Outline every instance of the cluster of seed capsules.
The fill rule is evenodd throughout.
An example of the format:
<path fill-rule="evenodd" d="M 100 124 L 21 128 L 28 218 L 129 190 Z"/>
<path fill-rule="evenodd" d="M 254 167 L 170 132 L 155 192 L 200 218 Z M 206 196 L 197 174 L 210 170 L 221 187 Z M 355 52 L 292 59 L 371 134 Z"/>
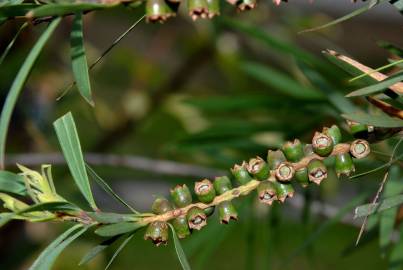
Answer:
<path fill-rule="evenodd" d="M 235 165 L 231 170 L 232 176 L 239 187 L 246 186 L 252 180 L 259 181 L 256 188 L 260 202 L 270 205 L 275 201 L 283 202 L 289 197 L 293 197 L 294 193 L 293 182 L 297 182 L 304 188 L 313 183 L 318 185 L 327 178 L 328 172 L 323 160 L 330 156 L 334 156 L 334 168 L 338 177 L 343 174 L 348 176 L 355 170 L 353 158 L 360 159 L 366 157 L 370 152 L 369 144 L 366 140 L 358 139 L 349 144 L 341 142 L 342 136 L 339 128 L 334 125 L 329 128 L 325 128 L 321 131 L 314 134 L 311 144 L 303 145 L 297 138 L 292 142 L 286 142 L 280 150 L 273 151 L 269 149 L 266 160 L 260 157 L 253 158 L 239 165 Z M 185 184 L 175 186 L 170 192 L 172 202 L 163 197 L 157 197 L 152 206 L 152 212 L 157 215 L 161 215 L 170 211 L 182 211 L 180 216 L 174 215 L 170 221 L 179 238 L 184 238 L 191 234 L 192 230 L 199 230 L 207 224 L 207 219 L 214 211 L 218 210 L 220 222 L 226 224 L 231 220 L 237 220 L 238 214 L 231 200 L 217 200 L 218 204 L 212 203 L 217 196 L 229 192 L 233 189 L 231 181 L 227 176 L 215 177 L 213 182 L 206 178 L 194 184 L 194 192 L 200 203 L 210 207 L 199 207 L 199 203 L 192 204 L 192 195 L 189 189 Z M 164 221 L 154 221 L 148 225 L 145 235 L 145 240 L 151 240 L 155 245 L 166 244 L 168 239 L 168 223 Z"/>
<path fill-rule="evenodd" d="M 146 0 L 146 18 L 148 22 L 164 22 L 168 19 L 175 16 L 182 1 L 183 0 Z M 199 18 L 210 19 L 220 14 L 220 0 L 187 0 L 186 3 L 189 16 L 194 20 Z M 228 3 L 234 6 L 236 6 L 238 11 L 250 10 L 256 7 L 256 0 L 227 0 Z"/>

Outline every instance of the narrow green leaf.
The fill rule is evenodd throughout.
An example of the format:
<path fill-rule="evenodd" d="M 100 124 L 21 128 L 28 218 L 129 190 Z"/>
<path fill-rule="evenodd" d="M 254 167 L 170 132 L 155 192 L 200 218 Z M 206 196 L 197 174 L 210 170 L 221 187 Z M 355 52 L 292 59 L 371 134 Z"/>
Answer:
<path fill-rule="evenodd" d="M 32 10 L 26 14 L 27 17 L 34 18 L 38 17 L 57 16 L 61 16 L 65 15 L 79 12 L 83 12 L 93 10 L 98 10 L 117 6 L 120 3 L 111 4 L 107 4 L 85 3 L 59 3 L 55 4 L 50 4 L 42 5 Z"/>
<path fill-rule="evenodd" d="M 181 244 L 179 239 L 172 225 L 168 223 L 172 232 L 172 236 L 175 248 L 175 250 L 181 265 L 183 270 L 190 270 L 191 268 Z"/>
<path fill-rule="evenodd" d="M 15 216 L 15 214 L 13 213 L 0 213 L 0 228 L 12 220 Z"/>
<path fill-rule="evenodd" d="M 23 16 L 28 12 L 33 9 L 40 6 L 41 5 L 36 4 L 28 3 L 30 4 L 26 4 L 12 5 L 2 6 L 0 9 L 0 23 L 10 18 L 13 18 L 17 16 Z"/>
<path fill-rule="evenodd" d="M 120 235 L 118 235 L 107 239 L 98 245 L 94 247 L 85 255 L 84 256 L 79 263 L 79 267 L 80 266 L 84 265 L 90 261 L 107 248 L 114 243 L 120 238 Z"/>
<path fill-rule="evenodd" d="M 118 223 L 106 225 L 104 225 L 95 230 L 95 233 L 101 236 L 106 237 L 110 237 L 127 233 L 135 231 L 145 226 L 145 224 L 143 224 L 135 222 L 121 222 L 123 223 Z"/>
<path fill-rule="evenodd" d="M 41 203 L 33 205 L 15 214 L 19 215 L 31 212 L 47 211 L 51 212 L 64 211 L 77 211 L 80 209 L 68 202 L 44 202 L 46 203 Z"/>
<path fill-rule="evenodd" d="M 83 36 L 83 17 L 81 13 L 76 13 L 74 18 L 72 27 L 70 43 L 71 43 L 71 48 L 70 52 L 72 64 L 72 68 L 75 79 L 76 84 L 78 89 L 80 93 L 88 103 L 92 106 L 94 106 L 94 102 L 92 98 L 88 66 L 87 62 Z"/>
<path fill-rule="evenodd" d="M 54 127 L 56 131 L 59 142 L 71 173 L 75 181 L 81 192 L 88 202 L 95 211 L 97 208 L 92 193 L 88 177 L 86 170 L 78 134 L 72 114 L 69 112 L 55 121 L 54 123 Z"/>
<path fill-rule="evenodd" d="M 10 43 L 8 44 L 6 48 L 2 54 L 0 58 L 0 65 L 1 65 L 8 54 L 22 31 L 28 26 L 28 23 L 26 21 L 19 29 L 15 35 L 14 36 Z"/>
<path fill-rule="evenodd" d="M 100 223 L 104 224 L 108 224 L 126 222 L 131 222 L 136 220 L 136 218 L 132 215 L 134 214 L 120 214 L 116 213 L 96 212 L 92 212 L 88 213 L 87 213 L 90 217 Z"/>
<path fill-rule="evenodd" d="M 363 112 L 354 112 L 356 113 L 343 114 L 342 117 L 346 118 L 346 119 L 361 123 L 362 124 L 371 125 L 375 127 L 383 127 L 390 128 L 399 127 L 403 127 L 403 120 L 397 118 L 393 118 L 383 113 L 375 114 L 377 115 L 370 114 Z"/>
<path fill-rule="evenodd" d="M 16 102 L 21 91 L 35 62 L 47 41 L 56 28 L 60 22 L 62 18 L 56 18 L 51 22 L 49 26 L 44 32 L 31 50 L 20 69 L 10 89 L 3 107 L 0 118 L 0 168 L 4 168 L 4 163 L 5 147 L 8 128 L 13 110 L 15 106 Z"/>
<path fill-rule="evenodd" d="M 399 73 L 399 74 L 392 76 L 385 80 L 369 86 L 356 90 L 352 92 L 345 96 L 348 97 L 367 96 L 377 94 L 383 92 L 389 87 L 399 82 L 403 81 L 403 74 Z"/>
<path fill-rule="evenodd" d="M 373 7 L 378 4 L 387 1 L 385 0 L 380 0 L 375 2 L 373 1 L 369 2 L 367 5 L 352 12 L 344 16 L 330 22 L 326 24 L 316 27 L 304 30 L 299 33 L 311 32 L 321 30 L 330 27 L 348 20 L 367 11 Z"/>
<path fill-rule="evenodd" d="M 282 74 L 275 70 L 257 63 L 253 63 L 249 62 L 242 65 L 242 70 L 252 77 L 265 84 L 271 87 L 275 88 L 283 94 L 294 97 L 299 99 L 318 100 L 323 100 L 323 95 L 319 92 L 313 89 L 304 86 L 293 80 L 288 76 Z"/>
<path fill-rule="evenodd" d="M 360 206 L 355 209 L 355 213 L 354 218 L 358 218 L 367 216 L 375 213 L 379 213 L 388 209 L 399 206 L 399 205 L 403 204 L 403 195 L 398 195 L 380 201 L 380 202 L 373 204 L 371 203 L 363 205 Z"/>
<path fill-rule="evenodd" d="M 391 236 L 393 232 L 395 223 L 395 219 L 397 214 L 397 208 L 391 208 L 380 213 L 379 239 L 380 245 L 382 251 L 384 252 L 388 246 L 391 240 Z M 403 192 L 403 184 L 400 177 L 400 171 L 398 166 L 392 166 L 389 171 L 389 178 L 387 184 L 386 182 L 385 190 L 383 194 L 384 197 L 390 197 L 395 196 L 402 192 Z"/>
<path fill-rule="evenodd" d="M 84 233 L 89 227 L 83 227 L 83 225 L 79 224 L 72 227 L 65 232 L 53 241 L 41 254 L 36 260 L 33 265 L 28 270 L 50 270 L 55 261 L 62 251 L 72 242 Z"/>
<path fill-rule="evenodd" d="M 128 243 L 132 238 L 133 238 L 134 234 L 132 234 L 124 240 L 115 252 L 109 261 L 105 268 L 105 270 L 109 269 L 109 268 L 115 259 L 122 250 Z"/>
<path fill-rule="evenodd" d="M 7 192 L 17 194 L 23 196 L 27 195 L 26 189 L 23 176 L 7 171 L 0 171 L 0 191 L 5 192 Z"/>
<path fill-rule="evenodd" d="M 118 195 L 114 192 L 112 188 L 108 185 L 106 181 L 101 178 L 87 163 L 86 166 L 86 167 L 89 174 L 92 178 L 92 179 L 96 181 L 96 182 L 100 187 L 117 201 L 121 203 L 121 204 L 125 206 L 133 212 L 137 214 L 140 213 L 137 211 L 127 203 Z"/>

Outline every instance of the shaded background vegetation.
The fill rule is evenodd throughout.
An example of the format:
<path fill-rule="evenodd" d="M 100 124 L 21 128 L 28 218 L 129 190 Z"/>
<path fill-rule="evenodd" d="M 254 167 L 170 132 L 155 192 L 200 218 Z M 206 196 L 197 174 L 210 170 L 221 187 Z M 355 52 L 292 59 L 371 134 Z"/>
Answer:
<path fill-rule="evenodd" d="M 275 7 L 263 1 L 257 9 L 247 13 L 238 14 L 229 9 L 222 12 L 225 16 L 209 21 L 192 22 L 186 16 L 180 16 L 162 25 L 141 23 L 90 73 L 96 106 L 92 109 L 74 89 L 57 102 L 56 99 L 72 79 L 69 56 L 69 36 L 71 25 L 68 19 L 64 21 L 37 63 L 14 113 L 8 141 L 8 152 L 13 153 L 52 153 L 60 151 L 51 123 L 69 109 L 74 113 L 84 152 L 138 156 L 159 164 L 159 159 L 202 166 L 187 173 L 175 172 L 176 164 L 170 164 L 173 173 L 160 173 L 156 170 L 127 168 L 118 160 L 114 166 L 100 165 L 95 168 L 123 197 L 141 210 L 147 211 L 155 195 L 165 194 L 174 183 L 192 183 L 204 176 L 214 176 L 214 169 L 223 170 L 242 160 L 259 154 L 264 156 L 268 148 L 278 148 L 286 139 L 299 138 L 307 142 L 315 130 L 334 123 L 346 127 L 340 113 L 356 106 L 366 108 L 365 100 L 347 100 L 344 95 L 360 84 L 347 84 L 348 76 L 330 63 L 320 54 L 323 49 L 330 48 L 345 53 L 373 67 L 384 65 L 388 56 L 387 51 L 376 46 L 379 39 L 402 45 L 401 36 L 402 18 L 393 7 L 385 5 L 343 24 L 315 33 L 298 35 L 298 31 L 321 24 L 357 6 L 328 0 L 311 6 L 293 3 Z M 384 269 L 389 264 L 377 242 L 377 229 L 369 230 L 359 248 L 353 249 L 360 222 L 347 215 L 343 222 L 334 217 L 338 210 L 364 191 L 375 191 L 382 176 L 381 172 L 353 180 L 337 180 L 334 174 L 320 187 L 312 187 L 306 191 L 299 190 L 299 201 L 269 208 L 257 204 L 251 197 L 238 202 L 240 221 L 226 226 L 218 226 L 212 219 L 206 229 L 183 241 L 184 248 L 194 269 L 338 269 L 343 268 Z M 45 245 L 63 229 L 60 225 L 13 222 L 0 231 L 1 269 L 25 269 Z M 85 38 L 89 62 L 96 58 L 117 36 L 142 15 L 141 10 L 116 9 L 89 14 L 85 17 Z M 157 249 L 136 234 L 133 241 L 125 248 L 114 263 L 111 269 L 179 269 L 172 244 Z M 25 30 L 17 41 L 17 45 L 0 69 L 0 92 L 3 100 L 25 56 L 44 25 Z M 74 243 L 59 258 L 55 269 L 77 269 L 77 263 L 86 251 L 101 240 L 88 236 Z M 60 193 L 67 198 L 81 201 L 80 196 L 65 166 L 56 166 L 54 179 Z M 19 25 L 8 22 L 0 31 L 0 46 L 3 51 Z M 100 190 L 95 189 L 95 195 L 102 209 L 114 211 L 122 210 Z M 385 158 L 375 154 L 370 160 L 356 164 L 360 172 L 383 164 Z M 83 269 L 101 269 L 114 251 L 110 249 Z M 390 153 L 394 140 L 375 145 L 379 151 Z"/>

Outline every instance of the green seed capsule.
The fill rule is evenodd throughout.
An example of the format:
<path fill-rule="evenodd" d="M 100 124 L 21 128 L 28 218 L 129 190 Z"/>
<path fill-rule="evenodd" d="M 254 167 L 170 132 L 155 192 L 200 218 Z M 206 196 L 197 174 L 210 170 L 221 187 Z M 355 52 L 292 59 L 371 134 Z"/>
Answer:
<path fill-rule="evenodd" d="M 202 18 L 208 18 L 209 13 L 208 10 L 208 4 L 206 0 L 189 0 L 187 1 L 188 5 L 188 9 L 189 15 L 193 20 L 195 20 L 201 17 Z"/>
<path fill-rule="evenodd" d="M 287 161 L 282 151 L 281 150 L 277 150 L 275 151 L 269 150 L 267 155 L 267 159 L 268 165 L 270 170 L 275 170 L 281 162 Z"/>
<path fill-rule="evenodd" d="M 215 207 L 213 206 L 209 207 L 204 209 L 203 210 L 207 217 L 211 216 L 214 212 L 215 211 Z"/>
<path fill-rule="evenodd" d="M 334 145 L 333 142 L 332 138 L 322 133 L 316 132 L 312 140 L 312 145 L 314 152 L 320 156 L 328 156 L 333 150 Z"/>
<path fill-rule="evenodd" d="M 220 195 L 232 189 L 232 185 L 230 180 L 227 176 L 224 176 L 220 177 L 216 177 L 213 184 L 216 192 L 219 196 Z"/>
<path fill-rule="evenodd" d="M 146 5 L 146 18 L 147 22 L 164 22 L 169 18 L 173 16 L 175 16 L 175 14 L 169 6 L 165 1 L 166 0 L 147 0 Z"/>
<path fill-rule="evenodd" d="M 243 185 L 247 183 L 252 180 L 252 178 L 247 169 L 247 164 L 248 163 L 244 162 L 240 165 L 236 164 L 231 170 L 232 173 L 236 181 L 241 185 Z"/>
<path fill-rule="evenodd" d="M 169 202 L 166 198 L 162 197 L 157 197 L 153 203 L 152 206 L 152 212 L 155 214 L 162 214 L 173 209 L 171 202 Z"/>
<path fill-rule="evenodd" d="M 179 238 L 185 238 L 191 234 L 189 228 L 186 216 L 182 216 L 175 218 L 172 222 L 172 224 Z"/>
<path fill-rule="evenodd" d="M 297 162 L 301 160 L 304 156 L 303 146 L 302 146 L 301 142 L 297 139 L 296 138 L 293 142 L 287 141 L 282 147 L 282 151 L 284 154 L 287 160 L 291 162 Z"/>
<path fill-rule="evenodd" d="M 207 0 L 208 10 L 208 18 L 210 18 L 210 19 L 216 16 L 220 15 L 220 1 L 218 0 Z"/>
<path fill-rule="evenodd" d="M 199 230 L 207 224 L 207 217 L 203 210 L 197 207 L 193 207 L 188 211 L 187 215 L 187 219 L 188 223 L 190 229 L 194 229 Z"/>
<path fill-rule="evenodd" d="M 177 207 L 184 207 L 192 203 L 192 197 L 189 188 L 184 184 L 182 185 L 178 185 L 174 187 L 174 188 L 170 190 L 172 200 Z"/>
<path fill-rule="evenodd" d="M 254 176 L 257 180 L 267 180 L 270 175 L 270 170 L 268 165 L 262 158 L 258 157 L 251 159 L 247 165 L 247 168 L 248 172 Z"/>
<path fill-rule="evenodd" d="M 289 182 L 293 178 L 295 171 L 291 163 L 287 162 L 283 162 L 281 163 L 280 163 L 275 171 L 275 175 L 277 180 L 281 182 Z"/>
<path fill-rule="evenodd" d="M 350 129 L 350 132 L 354 137 L 359 136 L 368 132 L 368 126 L 364 124 L 359 123 L 354 121 L 347 120 L 347 123 Z"/>
<path fill-rule="evenodd" d="M 237 220 L 238 219 L 238 215 L 236 210 L 231 201 L 224 201 L 218 205 L 218 209 L 219 213 L 220 223 L 224 224 L 228 224 L 231 219 L 233 220 Z"/>
<path fill-rule="evenodd" d="M 237 4 L 237 9 L 240 11 L 250 10 L 255 8 L 257 4 L 256 5 L 256 0 L 242 0 L 238 3 Z"/>
<path fill-rule="evenodd" d="M 326 177 L 327 179 L 327 169 L 323 162 L 321 160 L 317 159 L 312 159 L 314 160 L 311 160 L 307 167 L 308 171 L 308 176 L 310 181 L 315 183 L 319 185 Z"/>
<path fill-rule="evenodd" d="M 328 127 L 323 128 L 323 133 L 331 138 L 332 138 L 333 144 L 335 145 L 340 143 L 342 139 L 341 131 L 337 125 L 333 125 L 329 128 L 326 128 Z"/>
<path fill-rule="evenodd" d="M 277 199 L 276 194 L 276 188 L 274 184 L 272 182 L 268 181 L 262 181 L 259 185 L 257 189 L 259 200 L 260 202 L 265 204 L 272 205 L 273 201 L 274 201 Z"/>
<path fill-rule="evenodd" d="M 146 230 L 144 237 L 145 240 L 151 240 L 156 246 L 165 245 L 167 244 L 168 236 L 168 225 L 166 222 L 156 221 L 149 224 Z"/>
<path fill-rule="evenodd" d="M 353 141 L 350 146 L 350 151 L 351 155 L 355 158 L 360 159 L 367 157 L 370 153 L 370 147 L 368 141 L 360 139 L 356 139 L 358 140 Z"/>
<path fill-rule="evenodd" d="M 351 173 L 355 171 L 355 168 L 350 153 L 342 153 L 344 154 L 340 154 L 335 157 L 335 170 L 338 178 L 342 174 L 347 175 L 345 176 L 350 176 Z"/>
<path fill-rule="evenodd" d="M 215 199 L 216 193 L 213 185 L 210 180 L 206 179 L 204 179 L 200 181 L 195 183 L 195 187 L 194 189 L 195 193 L 200 201 L 204 203 L 209 203 Z"/>
<path fill-rule="evenodd" d="M 277 200 L 283 203 L 287 197 L 292 198 L 294 195 L 294 189 L 291 183 L 285 183 L 277 182 L 273 182 L 274 185 L 276 189 L 276 194 Z"/>
<path fill-rule="evenodd" d="M 300 169 L 295 172 L 295 178 L 300 185 L 305 188 L 309 185 L 310 181 L 309 180 L 307 167 L 306 169 L 305 167 Z"/>

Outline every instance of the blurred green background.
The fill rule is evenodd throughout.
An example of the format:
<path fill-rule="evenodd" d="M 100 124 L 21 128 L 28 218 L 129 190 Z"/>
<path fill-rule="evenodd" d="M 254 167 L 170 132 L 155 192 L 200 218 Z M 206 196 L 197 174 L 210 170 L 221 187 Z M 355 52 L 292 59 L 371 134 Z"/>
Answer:
<path fill-rule="evenodd" d="M 124 198 L 138 209 L 148 211 L 154 196 L 168 194 L 169 187 L 177 183 L 191 183 L 204 177 L 211 177 L 241 161 L 257 155 L 265 156 L 268 149 L 278 148 L 285 140 L 296 138 L 308 142 L 315 131 L 333 123 L 347 128 L 339 114 L 368 106 L 364 100 L 347 100 L 344 95 L 360 85 L 347 83 L 348 76 L 329 62 L 321 53 L 325 48 L 348 54 L 371 67 L 384 66 L 389 53 L 376 44 L 380 39 L 402 45 L 401 34 L 402 17 L 392 6 L 384 5 L 343 24 L 315 33 L 297 34 L 301 30 L 325 23 L 360 6 L 346 1 L 326 0 L 310 5 L 298 1 L 276 7 L 269 2 L 260 1 L 257 9 L 239 14 L 223 3 L 222 17 L 211 20 L 191 21 L 184 13 L 162 25 L 141 23 L 90 73 L 96 107 L 92 109 L 73 88 L 61 100 L 57 99 L 72 79 L 69 55 L 69 34 L 72 20 L 65 19 L 46 47 L 34 69 L 14 112 L 8 140 L 8 168 L 12 169 L 19 153 L 19 162 L 37 169 L 41 163 L 54 162 L 54 178 L 60 194 L 86 207 L 66 168 L 61 161 L 49 159 L 47 154 L 60 151 L 52 125 L 53 120 L 70 110 L 74 114 L 84 152 L 97 154 L 88 160 L 102 177 Z M 213 216 L 206 228 L 182 242 L 193 269 L 386 269 L 388 261 L 379 248 L 376 228 L 366 234 L 359 248 L 353 248 L 361 221 L 352 219 L 353 207 L 347 208 L 345 219 L 334 218 L 336 212 L 366 190 L 374 193 L 382 176 L 382 172 L 353 180 L 345 179 L 337 180 L 333 173 L 322 186 L 298 191 L 297 201 L 271 207 L 259 206 L 254 197 L 237 201 L 241 219 L 236 223 L 221 226 Z M 26 269 L 43 248 L 65 228 L 58 224 L 28 224 L 13 221 L 0 231 L 0 269 Z M 95 60 L 114 39 L 142 15 L 142 9 L 129 10 L 119 8 L 85 15 L 85 39 L 89 63 Z M 165 247 L 154 248 L 139 232 L 115 260 L 110 269 L 180 269 L 172 243 Z M 0 94 L 3 101 L 19 67 L 44 26 L 40 25 L 23 31 L 15 47 L 0 69 Z M 58 260 L 55 269 L 103 269 L 118 245 L 113 246 L 86 266 L 77 267 L 82 256 L 102 239 L 89 234 L 68 248 Z M 124 211 L 100 189 L 93 187 L 100 208 L 106 211 Z M 20 25 L 9 21 L 0 30 L 0 48 L 2 52 Z M 369 160 L 357 163 L 357 171 L 362 172 L 382 164 L 386 158 L 374 155 Z M 130 166 L 121 161 L 108 162 L 106 154 L 126 155 L 139 158 Z M 393 140 L 374 146 L 380 151 L 390 153 Z M 145 159 L 152 166 L 141 166 Z M 169 160 L 177 163 L 165 163 L 160 160 Z M 34 160 L 31 153 L 40 154 Z M 166 170 L 160 169 L 160 165 L 168 166 Z M 188 170 L 181 170 L 183 164 Z"/>

